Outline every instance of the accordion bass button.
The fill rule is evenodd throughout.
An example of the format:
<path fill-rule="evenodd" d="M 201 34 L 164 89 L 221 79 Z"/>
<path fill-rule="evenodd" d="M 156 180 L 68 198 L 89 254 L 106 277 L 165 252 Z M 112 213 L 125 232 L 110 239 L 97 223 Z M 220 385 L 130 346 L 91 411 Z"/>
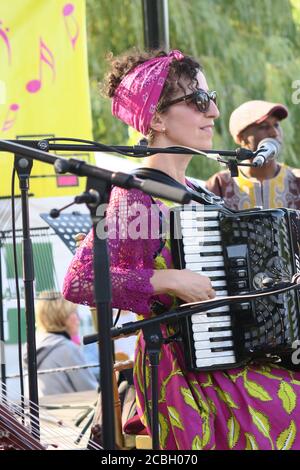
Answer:
<path fill-rule="evenodd" d="M 236 275 L 239 278 L 243 278 L 247 277 L 247 271 L 245 270 L 237 270 Z"/>
<path fill-rule="evenodd" d="M 230 284 L 232 289 L 237 292 L 240 292 L 241 289 L 243 289 L 247 288 L 248 282 L 245 280 L 241 281 L 231 282 Z"/>
<path fill-rule="evenodd" d="M 230 266 L 235 268 L 240 267 L 245 267 L 246 265 L 246 259 L 242 258 L 234 258 L 229 260 L 230 262 Z"/>

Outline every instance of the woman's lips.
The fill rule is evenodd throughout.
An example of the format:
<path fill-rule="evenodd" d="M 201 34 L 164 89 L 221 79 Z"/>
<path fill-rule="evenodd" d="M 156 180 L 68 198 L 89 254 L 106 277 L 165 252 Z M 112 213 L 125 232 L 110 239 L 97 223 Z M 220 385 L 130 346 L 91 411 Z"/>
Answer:
<path fill-rule="evenodd" d="M 201 127 L 200 129 L 206 132 L 211 135 L 213 134 L 213 127 L 215 126 L 209 125 L 207 126 Z"/>

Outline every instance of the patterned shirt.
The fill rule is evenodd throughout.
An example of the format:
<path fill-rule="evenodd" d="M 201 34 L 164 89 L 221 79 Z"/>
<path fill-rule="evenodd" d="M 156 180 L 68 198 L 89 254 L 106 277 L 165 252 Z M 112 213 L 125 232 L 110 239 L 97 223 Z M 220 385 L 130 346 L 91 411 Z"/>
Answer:
<path fill-rule="evenodd" d="M 232 178 L 229 171 L 221 171 L 212 176 L 206 183 L 207 189 L 224 198 L 226 206 L 234 210 L 241 210 L 257 207 L 265 209 L 283 207 L 296 209 L 300 210 L 300 170 L 291 168 L 283 164 L 278 164 L 279 170 L 274 178 L 259 181 L 255 178 L 247 176 L 239 169 L 239 177 Z"/>

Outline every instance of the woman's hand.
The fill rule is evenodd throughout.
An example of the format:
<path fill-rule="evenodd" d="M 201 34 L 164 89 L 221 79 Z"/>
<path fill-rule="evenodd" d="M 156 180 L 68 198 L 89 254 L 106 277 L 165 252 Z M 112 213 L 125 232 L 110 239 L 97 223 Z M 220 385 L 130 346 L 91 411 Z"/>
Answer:
<path fill-rule="evenodd" d="M 206 300 L 214 298 L 216 294 L 212 287 L 209 277 L 199 274 L 187 269 L 182 270 L 176 270 L 174 282 L 173 292 L 177 297 L 186 302 L 193 302 Z"/>
<path fill-rule="evenodd" d="M 216 294 L 212 287 L 210 279 L 206 276 L 193 272 L 187 269 L 179 270 L 169 269 L 167 270 L 156 270 L 151 280 L 155 294 L 162 294 L 160 293 L 172 294 L 179 298 L 185 302 L 194 302 L 206 300 L 214 298 Z"/>

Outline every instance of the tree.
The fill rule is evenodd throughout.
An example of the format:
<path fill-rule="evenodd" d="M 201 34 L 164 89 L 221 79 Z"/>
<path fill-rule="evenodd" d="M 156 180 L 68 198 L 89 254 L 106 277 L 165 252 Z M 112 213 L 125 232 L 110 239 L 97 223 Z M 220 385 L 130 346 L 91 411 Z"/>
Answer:
<path fill-rule="evenodd" d="M 297 101 L 297 95 L 300 101 L 300 73 L 300 59 L 298 54 L 300 42 L 300 0 L 205 0 L 169 0 L 170 32 L 170 43 L 172 48 L 178 48 L 199 58 L 204 67 L 210 87 L 218 91 L 221 117 L 216 123 L 216 131 L 214 141 L 214 148 L 236 148 L 228 131 L 228 120 L 233 109 L 244 101 L 252 99 L 264 99 L 284 103 L 289 107 L 290 117 L 282 123 L 285 135 L 284 161 L 293 166 L 300 166 L 300 105 Z M 109 102 L 98 95 L 97 84 L 103 77 L 105 70 L 105 55 L 111 51 L 115 54 L 119 54 L 134 46 L 143 47 L 142 0 L 87 0 L 88 43 L 92 107 L 94 127 L 94 138 L 105 143 L 124 144 L 128 138 L 128 128 L 111 116 Z M 190 174 L 204 179 L 220 168 L 218 164 L 201 158 L 194 158 L 189 168 Z"/>

